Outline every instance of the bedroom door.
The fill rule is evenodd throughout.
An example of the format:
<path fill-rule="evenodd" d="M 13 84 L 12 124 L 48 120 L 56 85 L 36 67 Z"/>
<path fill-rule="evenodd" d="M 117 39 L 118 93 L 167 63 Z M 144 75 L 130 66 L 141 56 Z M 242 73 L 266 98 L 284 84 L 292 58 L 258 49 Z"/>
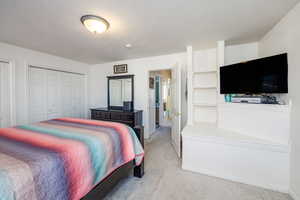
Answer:
<path fill-rule="evenodd" d="M 172 144 L 179 158 L 180 156 L 181 158 L 181 70 L 178 64 L 176 64 L 172 69 L 172 79 L 171 87 L 172 107 L 171 111 L 172 117 L 172 128 L 171 132 Z"/>
<path fill-rule="evenodd" d="M 1 61 L 0 62 L 0 128 L 12 126 L 11 105 L 11 97 L 10 76 L 10 67 L 9 63 Z"/>
<path fill-rule="evenodd" d="M 149 134 L 150 132 L 149 136 L 150 136 L 154 133 L 156 128 L 155 125 L 155 108 L 156 110 L 155 101 L 155 91 L 154 87 L 150 87 L 152 88 L 147 89 L 150 91 L 148 91 L 149 95 L 148 97 L 149 107 Z M 149 81 L 152 80 L 154 81 L 155 78 L 156 77 L 151 74 L 150 73 Z M 154 86 L 154 82 L 153 85 Z"/>

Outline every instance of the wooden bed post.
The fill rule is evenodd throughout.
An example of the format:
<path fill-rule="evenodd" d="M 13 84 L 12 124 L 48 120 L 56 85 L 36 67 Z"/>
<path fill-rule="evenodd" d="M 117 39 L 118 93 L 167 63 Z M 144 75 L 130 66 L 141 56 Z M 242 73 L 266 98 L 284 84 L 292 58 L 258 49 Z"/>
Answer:
<path fill-rule="evenodd" d="M 143 147 L 144 149 L 144 127 L 142 126 L 136 126 L 135 125 L 134 130 L 139 140 Z M 138 167 L 137 165 L 134 169 L 134 176 L 137 177 L 142 178 L 144 174 L 144 157 L 142 162 Z"/>

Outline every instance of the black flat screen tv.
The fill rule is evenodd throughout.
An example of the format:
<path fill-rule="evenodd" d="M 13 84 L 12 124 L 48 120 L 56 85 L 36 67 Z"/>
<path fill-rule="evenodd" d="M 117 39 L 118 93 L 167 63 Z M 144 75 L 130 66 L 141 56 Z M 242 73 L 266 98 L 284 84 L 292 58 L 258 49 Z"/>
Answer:
<path fill-rule="evenodd" d="M 288 93 L 288 58 L 286 53 L 278 55 L 240 63 L 221 67 L 220 70 L 220 90 L 221 94 L 248 94 L 281 93 Z"/>

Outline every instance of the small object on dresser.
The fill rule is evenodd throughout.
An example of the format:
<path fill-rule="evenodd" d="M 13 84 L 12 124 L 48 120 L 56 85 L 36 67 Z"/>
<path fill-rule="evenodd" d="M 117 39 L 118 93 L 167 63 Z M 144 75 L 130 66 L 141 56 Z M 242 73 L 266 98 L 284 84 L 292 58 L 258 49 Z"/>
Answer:
<path fill-rule="evenodd" d="M 132 111 L 133 109 L 133 105 L 132 101 L 124 101 L 123 104 L 123 110 L 126 111 Z"/>

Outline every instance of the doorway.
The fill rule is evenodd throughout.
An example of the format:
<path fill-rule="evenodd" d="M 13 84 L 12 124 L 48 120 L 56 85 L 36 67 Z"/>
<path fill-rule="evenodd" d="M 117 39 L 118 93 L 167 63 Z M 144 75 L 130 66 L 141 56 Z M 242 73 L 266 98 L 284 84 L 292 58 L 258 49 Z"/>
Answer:
<path fill-rule="evenodd" d="M 149 120 L 150 134 L 151 134 L 156 131 L 157 128 L 164 127 L 171 127 L 172 123 L 171 122 L 171 81 L 172 77 L 171 74 L 172 74 L 170 69 L 165 70 L 151 71 L 149 73 Z"/>

